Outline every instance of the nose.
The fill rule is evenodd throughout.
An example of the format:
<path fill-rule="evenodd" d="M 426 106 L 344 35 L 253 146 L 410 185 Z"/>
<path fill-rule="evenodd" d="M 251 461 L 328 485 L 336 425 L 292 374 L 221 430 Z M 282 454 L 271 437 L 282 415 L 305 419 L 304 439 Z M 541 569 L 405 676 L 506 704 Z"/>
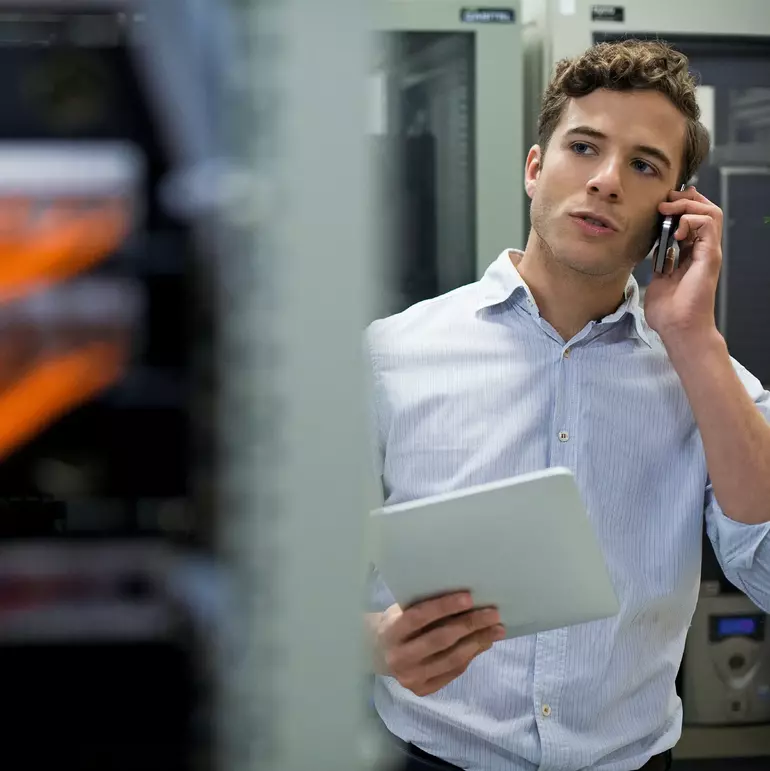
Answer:
<path fill-rule="evenodd" d="M 587 189 L 590 194 L 599 196 L 604 200 L 615 202 L 622 200 L 622 183 L 620 169 L 620 164 L 613 159 L 609 159 L 604 163 L 595 169 L 593 174 L 587 183 Z"/>

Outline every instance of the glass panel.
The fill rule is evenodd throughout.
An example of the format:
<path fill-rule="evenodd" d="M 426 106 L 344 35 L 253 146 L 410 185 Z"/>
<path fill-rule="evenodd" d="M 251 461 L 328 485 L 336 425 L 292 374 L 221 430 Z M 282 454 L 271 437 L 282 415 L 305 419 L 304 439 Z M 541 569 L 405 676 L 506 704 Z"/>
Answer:
<path fill-rule="evenodd" d="M 378 299 L 377 315 L 397 312 L 413 304 L 475 280 L 476 262 L 474 80 L 475 39 L 473 33 L 446 33 L 392 32 L 383 34 L 381 53 L 370 82 L 371 109 L 370 120 L 375 148 L 375 166 L 379 183 L 376 205 L 381 266 L 381 295 Z"/>
<path fill-rule="evenodd" d="M 726 179 L 725 190 L 727 197 L 724 241 L 724 263 L 721 292 L 722 327 L 732 356 L 751 371 L 766 387 L 770 387 L 770 361 L 767 340 L 770 329 L 770 305 L 766 302 L 770 286 L 770 262 L 763 257 L 768 253 L 767 244 L 770 240 L 770 225 L 765 224 L 765 217 L 770 215 L 770 173 L 759 169 L 754 173 L 731 173 L 731 169 L 723 169 Z"/>
<path fill-rule="evenodd" d="M 729 105 L 728 120 L 729 142 L 737 144 L 764 144 L 770 148 L 770 88 L 752 87 L 754 88 L 732 88 L 729 93 Z M 766 159 L 770 160 L 770 153 Z"/>

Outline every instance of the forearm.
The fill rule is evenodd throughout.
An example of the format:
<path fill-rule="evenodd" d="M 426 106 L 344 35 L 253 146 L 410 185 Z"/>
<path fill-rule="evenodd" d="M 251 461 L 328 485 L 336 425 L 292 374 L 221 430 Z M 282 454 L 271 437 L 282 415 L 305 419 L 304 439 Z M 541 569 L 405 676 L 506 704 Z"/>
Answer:
<path fill-rule="evenodd" d="M 770 426 L 756 407 L 733 368 L 724 339 L 714 330 L 700 339 L 684 338 L 677 342 L 665 341 L 669 355 L 683 385 L 703 440 L 708 469 L 715 495 L 727 517 L 746 524 L 759 524 L 770 520 Z"/>

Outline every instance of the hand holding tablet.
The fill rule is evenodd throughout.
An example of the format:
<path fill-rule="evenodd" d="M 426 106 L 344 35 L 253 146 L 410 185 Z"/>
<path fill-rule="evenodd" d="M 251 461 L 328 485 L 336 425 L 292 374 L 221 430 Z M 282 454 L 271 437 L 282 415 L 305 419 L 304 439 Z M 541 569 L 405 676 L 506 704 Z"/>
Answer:
<path fill-rule="evenodd" d="M 476 608 L 496 607 L 507 638 L 511 638 L 615 616 L 620 609 L 596 535 L 586 512 L 572 473 L 568 469 L 554 468 L 417 501 L 385 507 L 372 513 L 370 521 L 375 552 L 373 562 L 402 610 L 425 600 L 459 592 L 471 593 Z"/>
<path fill-rule="evenodd" d="M 464 672 L 474 658 L 490 648 L 493 643 L 504 638 L 505 632 L 500 622 L 499 613 L 495 608 L 473 609 L 473 600 L 470 594 L 463 592 L 423 601 L 404 610 L 395 604 L 382 614 L 373 614 L 376 618 L 372 631 L 377 655 L 379 672 L 395 677 L 401 684 L 420 697 L 439 690 Z"/>

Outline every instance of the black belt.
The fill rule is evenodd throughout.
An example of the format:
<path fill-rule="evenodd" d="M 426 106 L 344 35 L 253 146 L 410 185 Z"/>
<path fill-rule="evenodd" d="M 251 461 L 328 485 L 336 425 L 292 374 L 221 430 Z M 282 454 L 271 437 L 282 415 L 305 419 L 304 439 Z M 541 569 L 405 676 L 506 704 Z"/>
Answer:
<path fill-rule="evenodd" d="M 411 743 L 406 743 L 394 736 L 394 740 L 396 745 L 406 757 L 404 763 L 398 771 L 446 771 L 450 770 L 461 771 L 458 767 L 425 752 Z M 670 771 L 673 763 L 672 751 L 668 751 L 652 757 L 639 771 Z"/>

